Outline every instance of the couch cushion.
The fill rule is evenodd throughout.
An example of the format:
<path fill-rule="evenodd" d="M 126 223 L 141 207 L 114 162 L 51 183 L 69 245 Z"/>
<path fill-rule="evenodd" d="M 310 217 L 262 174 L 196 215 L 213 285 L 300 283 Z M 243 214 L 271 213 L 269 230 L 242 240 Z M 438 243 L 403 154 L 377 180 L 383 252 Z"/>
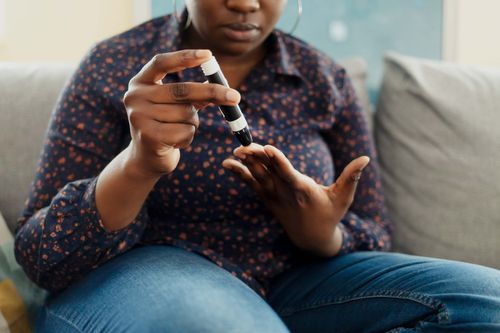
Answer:
<path fill-rule="evenodd" d="M 0 63 L 0 140 L 2 144 L 0 158 L 0 208 L 9 226 L 13 230 L 16 220 L 20 213 L 29 190 L 29 185 L 33 178 L 45 131 L 48 123 L 49 117 L 64 84 L 75 66 L 58 64 L 30 65 L 24 64 Z"/>
<path fill-rule="evenodd" d="M 385 73 L 378 108 L 375 114 L 375 135 L 380 157 L 383 183 L 385 187 L 389 212 L 395 224 L 394 246 L 395 250 L 408 253 L 468 261 L 500 268 L 500 70 L 479 68 L 416 59 L 392 54 L 385 58 Z"/>
<path fill-rule="evenodd" d="M 367 86 L 367 65 L 363 58 L 350 58 L 344 59 L 339 62 L 346 70 L 351 80 L 357 96 L 361 105 L 367 121 L 368 128 L 372 131 L 372 106 L 369 97 Z"/>
<path fill-rule="evenodd" d="M 1 212 L 0 213 L 0 246 L 2 245 L 13 241 L 13 237 L 11 232 L 8 227 L 5 221 Z"/>

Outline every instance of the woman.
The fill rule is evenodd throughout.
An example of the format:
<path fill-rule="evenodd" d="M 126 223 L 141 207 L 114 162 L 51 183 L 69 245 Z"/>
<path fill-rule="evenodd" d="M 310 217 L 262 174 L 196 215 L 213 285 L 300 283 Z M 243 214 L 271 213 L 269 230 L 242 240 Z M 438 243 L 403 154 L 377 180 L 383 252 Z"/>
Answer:
<path fill-rule="evenodd" d="M 30 198 L 17 230 L 16 251 L 18 261 L 35 282 L 53 292 L 39 318 L 39 332 L 312 332 L 447 331 L 499 331 L 499 273 L 495 270 L 468 264 L 377 252 L 390 249 L 390 234 L 374 151 L 350 82 L 343 69 L 310 46 L 274 29 L 287 1 L 283 0 L 187 0 L 187 13 L 179 23 L 173 16 L 156 19 L 97 45 L 86 57 L 68 85 L 53 116 Z M 232 105 L 241 104 L 257 144 L 239 148 L 214 105 Z M 205 83 L 199 66 L 214 53 L 233 89 Z"/>

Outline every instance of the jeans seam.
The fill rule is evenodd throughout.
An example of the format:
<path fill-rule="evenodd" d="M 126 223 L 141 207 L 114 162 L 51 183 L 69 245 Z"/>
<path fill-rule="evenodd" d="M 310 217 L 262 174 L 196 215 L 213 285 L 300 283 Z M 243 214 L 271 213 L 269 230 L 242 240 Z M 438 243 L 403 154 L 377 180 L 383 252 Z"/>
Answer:
<path fill-rule="evenodd" d="M 425 306 L 437 312 L 438 324 L 444 324 L 449 322 L 449 313 L 444 303 L 428 295 L 400 290 L 380 290 L 376 292 L 366 292 L 348 296 L 329 298 L 314 302 L 306 303 L 298 307 L 286 307 L 280 310 L 277 310 L 282 317 L 287 317 L 299 312 L 308 311 L 332 305 L 340 304 L 371 298 L 396 298 L 411 301 Z"/>
<path fill-rule="evenodd" d="M 73 323 L 67 319 L 57 314 L 48 309 L 50 308 L 46 307 L 45 306 L 45 310 L 47 314 L 60 320 L 71 326 L 76 329 L 79 333 L 84 333 L 82 330 Z"/>

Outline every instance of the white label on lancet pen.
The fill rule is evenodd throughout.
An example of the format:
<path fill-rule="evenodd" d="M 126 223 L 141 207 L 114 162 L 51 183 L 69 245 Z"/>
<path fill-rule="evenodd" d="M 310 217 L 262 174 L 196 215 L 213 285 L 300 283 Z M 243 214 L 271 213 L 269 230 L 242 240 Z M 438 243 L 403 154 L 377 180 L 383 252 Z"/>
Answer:
<path fill-rule="evenodd" d="M 243 115 L 242 117 L 241 117 L 234 121 L 228 121 L 228 123 L 230 126 L 233 132 L 237 132 L 242 130 L 246 128 L 248 125 L 246 120 Z"/>

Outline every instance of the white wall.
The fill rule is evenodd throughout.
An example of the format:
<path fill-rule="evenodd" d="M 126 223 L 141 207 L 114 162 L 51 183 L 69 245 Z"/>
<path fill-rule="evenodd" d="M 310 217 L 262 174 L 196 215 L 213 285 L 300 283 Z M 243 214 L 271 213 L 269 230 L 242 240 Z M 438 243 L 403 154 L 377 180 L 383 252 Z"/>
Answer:
<path fill-rule="evenodd" d="M 446 0 L 445 7 L 444 55 L 446 60 L 455 61 L 461 63 L 483 65 L 500 67 L 500 20 L 498 16 L 500 12 L 500 0 Z"/>
<path fill-rule="evenodd" d="M 6 15 L 5 8 L 5 0 L 0 0 L 0 43 L 1 43 L 5 36 L 5 23 Z"/>
<path fill-rule="evenodd" d="M 134 0 L 4 0 L 5 4 L 6 21 L 4 38 L 0 40 L 0 61 L 28 62 L 33 61 L 54 61 L 77 62 L 93 43 L 132 27 L 134 23 Z"/>

